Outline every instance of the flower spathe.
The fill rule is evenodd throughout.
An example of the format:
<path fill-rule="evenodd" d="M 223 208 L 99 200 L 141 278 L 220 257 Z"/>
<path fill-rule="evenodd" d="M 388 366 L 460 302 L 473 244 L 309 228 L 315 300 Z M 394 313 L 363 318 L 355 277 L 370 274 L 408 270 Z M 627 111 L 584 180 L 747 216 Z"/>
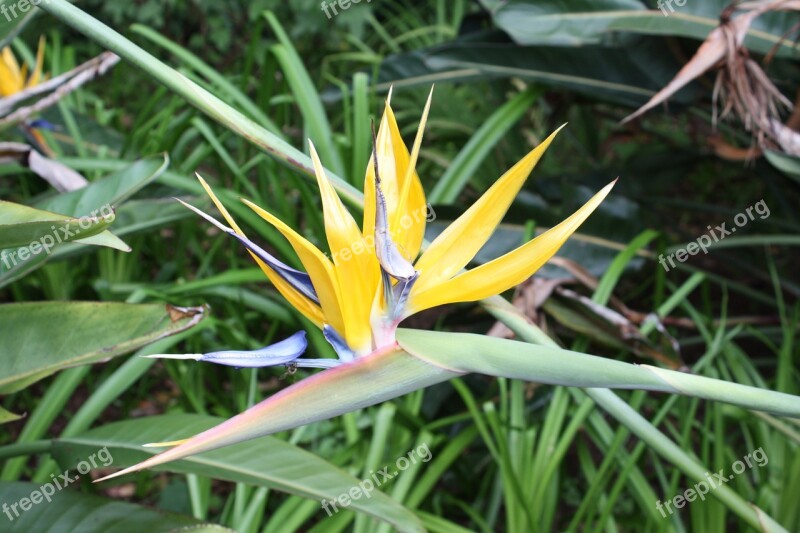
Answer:
<path fill-rule="evenodd" d="M 567 219 L 515 250 L 470 270 L 463 270 L 489 239 L 521 189 L 525 181 L 560 129 L 553 133 L 505 173 L 489 190 L 421 252 L 425 230 L 427 202 L 419 177 L 415 170 L 431 100 L 429 96 L 411 152 L 404 144 L 388 98 L 375 141 L 371 160 L 367 167 L 364 185 L 365 207 L 361 228 L 344 205 L 330 182 L 312 142 L 310 153 L 321 196 L 326 237 L 331 258 L 271 213 L 247 200 L 242 201 L 288 239 L 305 272 L 287 266 L 250 241 L 202 177 L 198 178 L 230 228 L 195 208 L 188 207 L 242 242 L 278 291 L 300 312 L 323 331 L 339 355 L 339 361 L 295 359 L 297 366 L 326 366 L 343 363 L 393 345 L 398 324 L 412 314 L 448 303 L 477 301 L 500 293 L 521 283 L 547 262 L 606 197 L 615 183 L 610 183 Z"/>

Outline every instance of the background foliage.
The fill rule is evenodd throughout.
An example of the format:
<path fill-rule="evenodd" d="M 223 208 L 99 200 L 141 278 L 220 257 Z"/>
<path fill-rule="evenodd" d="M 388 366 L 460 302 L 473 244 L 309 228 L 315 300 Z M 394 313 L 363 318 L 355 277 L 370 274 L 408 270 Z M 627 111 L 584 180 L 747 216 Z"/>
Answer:
<path fill-rule="evenodd" d="M 518 158 L 562 123 L 568 122 L 480 259 L 493 258 L 561 219 L 614 177 L 621 177 L 613 195 L 536 280 L 508 295 L 561 346 L 627 361 L 662 365 L 794 394 L 798 392 L 798 281 L 793 260 L 798 243 L 798 160 L 788 157 L 727 160 L 721 145 L 747 149 L 752 140 L 736 120 L 712 124 L 711 76 L 702 78 L 636 123 L 618 123 L 673 78 L 716 24 L 725 1 L 689 2 L 667 18 L 650 2 L 611 0 L 602 2 L 421 0 L 361 2 L 329 20 L 316 1 L 145 1 L 120 3 L 87 0 L 79 5 L 301 150 L 310 136 L 332 170 L 360 190 L 370 149 L 369 118 L 379 117 L 389 85 L 402 132 L 411 140 L 431 83 L 437 84 L 418 170 L 438 216 L 429 237 L 459 214 Z M 412 512 L 430 531 L 709 530 L 746 527 L 736 508 L 752 501 L 790 532 L 800 529 L 800 429 L 795 422 L 716 403 L 638 392 L 621 394 L 634 408 L 713 472 L 762 447 L 770 463 L 737 476 L 728 484 L 741 500 L 696 502 L 664 519 L 655 506 L 696 483 L 642 443 L 579 390 L 471 376 L 296 431 L 252 443 L 234 457 L 266 455 L 244 474 L 230 458 L 181 462 L 180 475 L 149 473 L 94 487 L 84 478 L 73 490 L 89 513 L 119 513 L 109 499 L 127 500 L 142 515 L 126 514 L 133 524 L 148 519 L 151 508 L 175 512 L 175 523 L 214 523 L 239 531 L 375 531 L 405 523 Z M 178 195 L 206 207 L 192 176 L 196 170 L 214 182 L 233 211 L 259 240 L 297 267 L 286 241 L 236 204 L 240 194 L 264 206 L 325 249 L 317 192 L 307 180 L 224 128 L 129 64 L 121 63 L 105 76 L 69 95 L 41 116 L 54 126 L 41 131 L 55 158 L 87 176 L 89 204 L 118 207 L 112 230 L 132 251 L 69 244 L 21 273 L 0 271 L 1 358 L 8 360 L 13 339 L 54 301 L 80 323 L 80 301 L 139 304 L 125 315 L 164 318 L 163 304 L 212 308 L 198 325 L 134 353 L 206 352 L 222 348 L 255 349 L 305 326 L 239 248 L 193 218 L 171 198 Z M 2 501 L 13 501 L 40 483 L 106 445 L 120 466 L 141 457 L 127 445 L 142 435 L 141 417 L 152 417 L 153 439 L 240 412 L 299 378 L 277 369 L 235 371 L 180 361 L 158 362 L 127 355 L 94 365 L 40 373 L 36 382 L 3 391 L 2 408 L 25 417 L 0 426 Z M 39 34 L 47 37 L 46 71 L 58 75 L 101 52 L 101 47 L 40 12 L 11 44 L 17 56 L 32 62 Z M 748 46 L 757 60 L 777 47 L 765 70 L 792 101 L 797 90 L 796 13 L 776 13 L 759 20 Z M 402 473 L 382 490 L 396 502 L 376 498 L 330 518 L 319 508 L 321 494 L 336 494 L 425 442 L 434 459 Z M 771 211 L 712 249 L 667 272 L 656 261 L 763 199 Z M 459 305 L 430 311 L 409 321 L 411 327 L 510 334 L 477 305 Z M 8 163 L 0 168 L 0 198 L 42 209 L 57 193 L 26 169 Z M 121 343 L 106 325 L 67 346 L 47 330 L 53 322 L 38 322 L 37 351 L 95 361 L 95 352 Z M 314 353 L 330 353 L 322 335 L 310 335 Z M 3 140 L 31 140 L 17 127 L 2 131 Z M 138 339 L 152 339 L 159 330 L 123 330 Z M 275 475 L 280 464 L 301 464 L 300 471 Z M 8 374 L 13 384 L 29 375 Z M 48 507 L 53 525 L 61 514 Z M 271 9 L 277 26 L 262 14 Z"/>

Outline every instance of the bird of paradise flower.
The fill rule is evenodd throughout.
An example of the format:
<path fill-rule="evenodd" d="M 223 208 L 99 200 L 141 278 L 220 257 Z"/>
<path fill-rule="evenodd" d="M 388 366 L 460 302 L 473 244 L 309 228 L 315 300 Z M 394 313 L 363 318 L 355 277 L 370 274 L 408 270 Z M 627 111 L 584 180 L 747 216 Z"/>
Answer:
<path fill-rule="evenodd" d="M 107 479 L 190 455 L 319 420 L 382 401 L 445 380 L 464 372 L 432 364 L 420 353 L 409 359 L 411 341 L 396 337 L 402 320 L 423 310 L 450 303 L 475 301 L 496 295 L 521 283 L 546 263 L 607 196 L 615 182 L 606 186 L 567 219 L 520 247 L 468 271 L 463 270 L 492 235 L 528 177 L 557 134 L 558 129 L 507 171 L 487 192 L 445 230 L 422 252 L 426 219 L 413 214 L 426 210 L 426 197 L 415 169 L 431 101 L 429 95 L 411 152 L 403 142 L 388 96 L 364 182 L 365 210 L 361 229 L 348 211 L 328 179 L 312 143 L 310 151 L 321 196 L 326 237 L 331 250 L 358 250 L 362 253 L 333 254 L 332 259 L 271 213 L 247 200 L 242 200 L 289 241 L 306 272 L 289 267 L 248 238 L 201 176 L 197 177 L 230 228 L 188 203 L 184 205 L 243 244 L 272 283 L 287 301 L 319 328 L 337 352 L 338 359 L 301 359 L 308 345 L 303 330 L 276 344 L 255 351 L 222 351 L 203 354 L 160 354 L 147 357 L 197 360 L 239 367 L 290 365 L 328 369 L 290 387 L 220 425 L 188 439 L 146 445 L 174 447 L 143 462 L 102 479 Z M 325 397 L 313 391 L 327 390 L 336 383 L 344 397 Z M 299 413 L 297 401 L 304 402 L 308 416 L 290 416 Z M 356 390 L 367 379 L 373 386 Z M 427 341 L 434 347 L 439 340 L 432 337 Z M 262 424 L 269 414 L 270 424 Z"/>

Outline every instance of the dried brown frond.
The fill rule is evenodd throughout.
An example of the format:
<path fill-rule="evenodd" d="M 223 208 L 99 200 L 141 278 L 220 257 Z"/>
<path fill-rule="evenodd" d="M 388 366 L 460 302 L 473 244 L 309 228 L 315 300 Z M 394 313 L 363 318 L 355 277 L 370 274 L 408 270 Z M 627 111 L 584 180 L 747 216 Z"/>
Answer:
<path fill-rule="evenodd" d="M 769 78 L 761 66 L 752 58 L 743 41 L 753 21 L 762 14 L 773 11 L 800 11 L 800 0 L 762 0 L 742 3 L 735 2 L 726 8 L 720 16 L 720 25 L 711 32 L 693 57 L 680 71 L 670 83 L 655 95 L 642 107 L 624 119 L 623 123 L 635 118 L 663 102 L 680 89 L 701 75 L 713 69 L 717 69 L 717 75 L 712 95 L 713 107 L 713 123 L 716 127 L 717 120 L 738 119 L 753 137 L 754 144 L 763 149 L 779 149 L 793 155 L 800 155 L 800 136 L 791 128 L 783 125 L 782 115 L 793 109 L 791 101 L 785 97 Z M 753 149 L 752 153 L 761 153 Z"/>

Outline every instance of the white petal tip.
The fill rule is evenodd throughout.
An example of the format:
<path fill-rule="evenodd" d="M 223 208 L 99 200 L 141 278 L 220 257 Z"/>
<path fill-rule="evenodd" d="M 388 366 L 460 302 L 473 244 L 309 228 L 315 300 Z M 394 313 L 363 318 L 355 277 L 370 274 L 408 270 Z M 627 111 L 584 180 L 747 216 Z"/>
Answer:
<path fill-rule="evenodd" d="M 145 355 L 139 356 L 144 358 L 159 359 L 168 359 L 191 360 L 199 360 L 200 357 L 202 357 L 202 354 L 153 354 L 151 355 Z"/>

